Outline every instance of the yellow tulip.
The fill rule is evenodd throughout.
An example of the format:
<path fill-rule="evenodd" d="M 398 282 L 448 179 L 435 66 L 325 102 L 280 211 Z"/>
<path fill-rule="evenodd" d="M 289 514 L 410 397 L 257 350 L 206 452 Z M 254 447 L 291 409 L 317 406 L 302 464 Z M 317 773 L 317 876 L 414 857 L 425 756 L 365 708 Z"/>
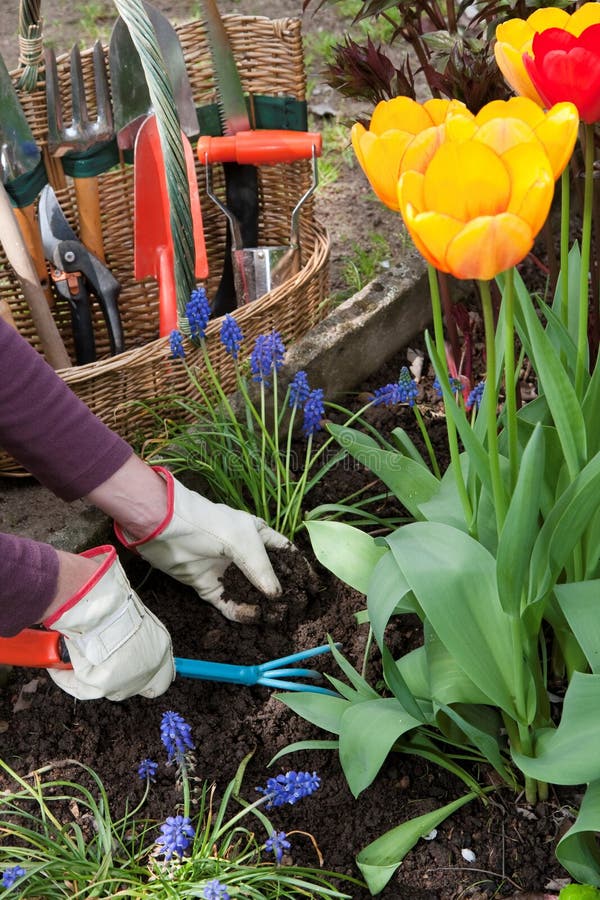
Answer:
<path fill-rule="evenodd" d="M 447 122 L 445 142 L 439 146 L 423 171 L 408 170 L 403 173 L 398 184 L 398 204 L 409 233 L 425 259 L 440 270 L 461 279 L 489 279 L 521 261 L 532 248 L 535 237 L 548 215 L 553 193 L 554 177 L 548 156 L 526 122 L 506 117 L 491 118 L 477 126 L 460 116 Z"/>
<path fill-rule="evenodd" d="M 560 176 L 571 157 L 578 134 L 579 116 L 576 106 L 569 102 L 558 103 L 545 112 L 534 102 L 525 97 L 514 97 L 506 101 L 492 101 L 482 108 L 475 118 L 475 126 L 480 127 L 494 118 L 504 118 L 519 119 L 526 123 L 541 143 L 549 159 L 555 181 Z"/>
<path fill-rule="evenodd" d="M 433 99 L 421 104 L 407 97 L 397 97 L 391 100 L 381 102 L 375 107 L 368 131 L 361 123 L 354 123 L 351 132 L 352 144 L 357 158 L 373 189 L 381 201 L 393 210 L 398 211 L 397 187 L 398 179 L 406 167 L 424 166 L 442 141 L 444 123 L 449 116 L 459 112 L 467 117 L 471 116 L 465 105 L 455 100 Z"/>
<path fill-rule="evenodd" d="M 496 61 L 506 81 L 519 95 L 529 98 L 543 108 L 545 104 L 533 84 L 523 64 L 523 54 L 531 53 L 533 36 L 550 28 L 560 28 L 578 36 L 591 25 L 600 23 L 600 2 L 588 2 L 570 15 L 563 9 L 552 7 L 538 9 L 526 19 L 512 18 L 496 27 L 496 43 L 494 49 Z"/>

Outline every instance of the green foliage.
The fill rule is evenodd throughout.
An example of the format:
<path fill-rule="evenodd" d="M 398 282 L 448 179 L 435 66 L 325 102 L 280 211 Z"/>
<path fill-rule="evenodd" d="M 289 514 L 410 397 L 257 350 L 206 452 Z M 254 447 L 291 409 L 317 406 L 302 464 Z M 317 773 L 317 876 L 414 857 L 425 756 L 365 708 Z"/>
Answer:
<path fill-rule="evenodd" d="M 65 779 L 44 780 L 44 776 L 59 765 L 46 766 L 22 778 L 0 759 L 9 787 L 3 791 L 0 818 L 0 871 L 25 870 L 2 895 L 23 898 L 121 898 L 164 900 L 177 897 L 203 897 L 206 886 L 216 878 L 233 900 L 298 900 L 301 896 L 320 900 L 348 900 L 349 895 L 335 887 L 332 878 L 356 886 L 360 881 L 317 868 L 279 864 L 265 857 L 265 841 L 275 830 L 260 808 L 267 799 L 264 795 L 250 803 L 240 795 L 244 772 L 250 756 L 244 760 L 218 803 L 215 796 L 215 785 L 193 778 L 193 758 L 187 757 L 177 768 L 178 784 L 182 788 L 184 815 L 190 814 L 194 836 L 187 851 L 167 862 L 160 859 L 158 822 L 142 817 L 142 810 L 151 788 L 151 778 L 146 778 L 145 791 L 136 807 L 117 820 L 112 816 L 108 794 L 97 772 L 74 760 L 65 760 L 62 765 L 81 770 L 82 782 Z M 245 827 L 241 821 L 250 815 L 255 820 L 252 828 Z"/>
<path fill-rule="evenodd" d="M 347 291 L 343 292 L 342 300 L 358 292 L 381 272 L 384 265 L 390 266 L 392 253 L 389 241 L 384 235 L 374 233 L 369 236 L 368 247 L 353 242 L 351 250 L 351 254 L 344 265 L 342 276 L 347 286 Z"/>
<path fill-rule="evenodd" d="M 502 301 L 495 333 L 486 330 L 486 355 L 495 377 L 487 380 L 478 414 L 466 412 L 463 399 L 450 391 L 439 328 L 426 342 L 443 392 L 449 429 L 455 428 L 465 450 L 455 450 L 447 471 L 439 478 L 406 440 L 383 450 L 373 438 L 349 428 L 330 426 L 333 434 L 352 456 L 373 470 L 414 519 L 377 541 L 347 523 L 309 521 L 307 526 L 317 558 L 343 580 L 366 594 L 368 620 L 382 657 L 384 685 L 376 691 L 340 653 L 335 655 L 348 682 L 330 679 L 340 696 L 312 698 L 282 695 L 284 702 L 312 723 L 336 735 L 340 761 L 351 789 L 357 797 L 373 780 L 391 750 L 420 755 L 456 773 L 470 790 L 462 802 L 482 794 L 464 761 L 485 760 L 508 786 L 523 785 L 529 802 L 546 796 L 547 784 L 588 785 L 576 822 L 558 844 L 557 857 L 576 880 L 600 887 L 600 855 L 593 836 L 600 828 L 600 767 L 597 756 L 600 726 L 590 711 L 600 707 L 600 666 L 597 600 L 600 590 L 600 517 L 596 506 L 600 487 L 600 451 L 595 424 L 600 414 L 600 365 L 590 371 L 577 316 L 566 317 L 539 301 L 537 309 L 517 272 L 499 279 Z M 393 829 L 361 852 L 358 862 L 372 892 L 380 891 L 429 822 L 414 821 Z M 518 410 L 507 404 L 497 412 L 506 350 L 513 338 L 513 325 L 538 378 L 538 399 Z M 423 626 L 423 646 L 395 659 L 386 641 L 386 629 L 394 618 L 417 614 Z M 552 717 L 546 688 L 549 659 L 569 679 L 559 721 Z M 578 282 L 579 254 L 572 250 L 569 280 Z M 434 323 L 441 321 L 439 298 L 434 294 Z M 489 312 L 491 297 L 482 285 L 482 303 Z M 576 382 L 583 358 L 584 375 L 580 393 Z M 439 821 L 452 810 L 439 810 Z"/>

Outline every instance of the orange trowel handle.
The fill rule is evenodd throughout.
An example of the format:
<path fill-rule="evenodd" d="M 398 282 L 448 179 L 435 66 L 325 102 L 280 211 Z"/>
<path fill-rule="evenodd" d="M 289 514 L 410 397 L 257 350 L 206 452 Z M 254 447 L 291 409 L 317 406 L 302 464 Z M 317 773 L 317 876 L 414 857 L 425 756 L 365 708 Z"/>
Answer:
<path fill-rule="evenodd" d="M 322 135 L 317 133 L 283 130 L 261 129 L 259 130 L 239 132 L 235 135 L 218 137 L 202 136 L 198 140 L 197 151 L 199 161 L 203 164 L 229 162 L 254 165 L 271 165 L 281 163 L 290 163 L 298 160 L 311 158 L 314 150 L 316 155 L 320 157 L 322 150 Z"/>
<path fill-rule="evenodd" d="M 0 664 L 37 668 L 49 668 L 70 669 L 71 665 L 63 646 L 63 639 L 61 634 L 55 631 L 48 631 L 40 629 L 30 628 L 19 632 L 15 637 L 5 638 L 0 637 Z"/>

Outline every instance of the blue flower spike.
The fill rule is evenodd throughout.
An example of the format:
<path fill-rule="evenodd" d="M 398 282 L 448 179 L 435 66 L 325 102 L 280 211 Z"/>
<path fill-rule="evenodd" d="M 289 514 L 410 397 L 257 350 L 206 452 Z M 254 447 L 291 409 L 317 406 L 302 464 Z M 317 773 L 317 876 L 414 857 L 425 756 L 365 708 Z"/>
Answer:
<path fill-rule="evenodd" d="M 138 769 L 138 774 L 141 780 L 147 779 L 154 783 L 157 770 L 158 770 L 158 763 L 146 758 L 147 759 L 142 760 Z"/>
<path fill-rule="evenodd" d="M 196 289 L 191 292 L 190 299 L 186 306 L 186 316 L 188 321 L 190 332 L 190 337 L 194 340 L 202 340 L 205 336 L 207 327 L 211 312 L 206 290 L 202 287 Z"/>
<path fill-rule="evenodd" d="M 25 869 L 19 865 L 15 865 L 5 870 L 2 874 L 1 883 L 4 888 L 8 889 L 20 878 L 26 875 Z"/>
<path fill-rule="evenodd" d="M 467 411 L 470 411 L 473 407 L 477 410 L 479 410 L 482 400 L 485 387 L 485 380 L 481 380 L 470 392 L 467 400 L 466 407 Z"/>
<path fill-rule="evenodd" d="M 257 792 L 264 794 L 267 799 L 266 810 L 286 804 L 292 805 L 302 799 L 311 795 L 320 787 L 321 781 L 316 772 L 303 772 L 289 771 L 284 774 L 269 778 L 265 787 L 256 787 Z"/>
<path fill-rule="evenodd" d="M 250 357 L 250 364 L 253 380 L 263 384 L 268 388 L 273 372 L 278 372 L 283 364 L 285 349 L 280 333 L 273 330 L 270 334 L 258 336 L 253 350 Z"/>
<path fill-rule="evenodd" d="M 287 839 L 286 833 L 282 831 L 280 832 L 274 831 L 270 837 L 266 840 L 264 848 L 266 852 L 270 852 L 274 853 L 277 865 L 281 864 L 283 857 L 284 851 L 291 849 L 291 844 Z"/>
<path fill-rule="evenodd" d="M 289 404 L 290 408 L 303 408 L 311 392 L 306 372 L 303 370 L 299 370 L 294 377 L 290 384 L 289 391 Z"/>
<path fill-rule="evenodd" d="M 166 861 L 171 860 L 173 856 L 183 857 L 190 846 L 195 835 L 195 831 L 192 825 L 189 817 L 180 815 L 172 817 L 168 817 L 165 822 L 161 827 L 162 834 L 157 838 L 156 843 L 159 847 L 159 854 L 164 856 Z"/>
<path fill-rule="evenodd" d="M 243 334 L 235 318 L 231 314 L 226 314 L 220 332 L 220 339 L 226 351 L 234 360 L 238 359 L 239 350 L 243 339 Z"/>
<path fill-rule="evenodd" d="M 394 383 L 390 383 L 378 388 L 374 392 L 374 398 L 372 402 L 373 407 L 383 405 L 390 407 L 402 403 L 406 403 L 412 407 L 416 400 L 418 393 L 418 385 L 411 377 L 410 373 L 407 367 L 402 367 L 398 381 Z"/>
<path fill-rule="evenodd" d="M 213 879 L 205 885 L 202 894 L 203 900 L 230 900 L 230 896 L 225 885 L 224 885 L 217 879 Z"/>
<path fill-rule="evenodd" d="M 186 751 L 196 749 L 191 737 L 191 727 L 178 712 L 168 711 L 163 714 L 161 721 L 160 730 L 161 741 L 167 750 L 169 761 L 176 760 L 174 761 L 181 762 L 185 756 Z"/>
<path fill-rule="evenodd" d="M 321 423 L 325 416 L 324 397 L 324 391 L 321 387 L 311 391 L 304 405 L 304 419 L 302 428 L 304 435 L 308 437 L 314 435 L 321 427 Z"/>
<path fill-rule="evenodd" d="M 169 340 L 171 353 L 173 358 L 185 358 L 186 353 L 183 344 L 183 334 L 178 330 L 171 331 Z"/>

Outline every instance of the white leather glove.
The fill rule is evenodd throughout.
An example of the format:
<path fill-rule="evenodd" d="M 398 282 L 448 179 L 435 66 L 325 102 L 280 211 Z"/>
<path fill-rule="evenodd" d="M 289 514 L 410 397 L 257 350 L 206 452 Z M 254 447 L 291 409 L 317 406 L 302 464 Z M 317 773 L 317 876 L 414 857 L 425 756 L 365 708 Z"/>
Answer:
<path fill-rule="evenodd" d="M 131 587 L 117 557 L 114 547 L 105 546 L 84 552 L 87 557 L 104 557 L 95 576 L 59 609 L 44 621 L 45 626 L 63 634 L 73 670 L 48 669 L 50 676 L 64 691 L 81 700 L 104 697 L 117 702 L 138 693 L 151 699 L 165 692 L 175 676 L 170 636 L 164 626 L 143 604 Z"/>
<path fill-rule="evenodd" d="M 293 546 L 286 538 L 266 525 L 261 519 L 223 504 L 217 504 L 186 488 L 163 467 L 154 467 L 165 479 L 168 487 L 168 510 L 166 518 L 154 532 L 143 540 L 130 540 L 121 527 L 115 522 L 115 531 L 120 541 L 127 547 L 136 551 L 155 567 L 179 581 L 194 588 L 202 599 L 213 605 L 228 619 L 238 622 L 255 622 L 259 612 L 255 605 L 224 600 L 222 596 L 224 588 L 220 580 L 227 567 L 233 562 L 238 566 L 251 583 L 269 597 L 277 597 L 281 592 L 281 587 L 271 565 L 265 548 L 277 549 Z"/>

